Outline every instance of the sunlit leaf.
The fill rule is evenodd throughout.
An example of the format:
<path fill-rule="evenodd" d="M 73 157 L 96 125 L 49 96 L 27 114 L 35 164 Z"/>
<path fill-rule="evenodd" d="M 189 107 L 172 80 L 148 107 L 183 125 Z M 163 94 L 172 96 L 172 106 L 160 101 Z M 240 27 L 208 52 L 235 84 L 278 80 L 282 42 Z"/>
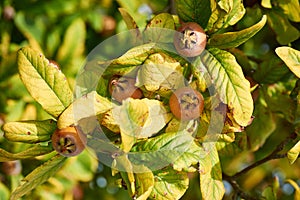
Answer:
<path fill-rule="evenodd" d="M 148 24 L 144 32 L 143 31 L 144 42 L 154 42 L 169 43 L 173 43 L 173 39 L 174 33 L 176 31 L 171 31 L 175 29 L 175 23 L 173 18 L 171 14 L 166 13 L 162 13 L 157 15 L 148 23 Z"/>
<path fill-rule="evenodd" d="M 211 7 L 212 13 L 208 22 L 207 28 L 206 29 L 210 32 L 215 32 L 221 29 L 228 28 L 226 27 L 231 26 L 237 23 L 244 15 L 246 11 L 243 5 L 243 2 L 239 0 L 221 0 L 217 2 L 211 1 Z"/>
<path fill-rule="evenodd" d="M 300 7 L 299 0 L 289 0 L 285 1 L 278 1 L 278 6 L 282 9 L 283 9 L 284 14 L 288 16 L 289 20 L 296 22 L 300 22 L 300 11 L 299 13 Z"/>
<path fill-rule="evenodd" d="M 210 46 L 219 48 L 224 49 L 237 47 L 245 42 L 252 37 L 263 28 L 267 20 L 267 17 L 264 15 L 260 22 L 250 27 L 240 31 L 234 32 L 228 32 L 220 34 L 213 34 L 209 40 L 208 43 Z"/>
<path fill-rule="evenodd" d="M 149 199 L 162 200 L 179 200 L 183 195 L 187 189 L 188 188 L 189 180 L 186 172 L 180 172 L 173 170 L 169 167 L 170 168 L 164 168 L 164 170 L 158 170 L 154 172 L 154 187 L 150 195 Z"/>
<path fill-rule="evenodd" d="M 222 172 L 218 154 L 214 143 L 204 143 L 204 148 L 210 153 L 204 158 L 199 160 L 200 164 L 199 168 L 200 176 L 200 188 L 203 200 L 204 199 L 209 199 L 220 200 L 224 197 L 225 189 L 222 180 Z"/>
<path fill-rule="evenodd" d="M 299 141 L 288 151 L 287 155 L 288 161 L 289 159 L 290 164 L 293 164 L 299 156 L 300 152 L 300 141 Z"/>
<path fill-rule="evenodd" d="M 135 176 L 137 192 L 135 196 L 137 200 L 147 200 L 151 193 L 154 186 L 154 176 L 152 172 L 144 166 L 137 166 L 140 168 L 144 168 L 143 171 L 145 172 L 141 173 L 136 173 Z"/>
<path fill-rule="evenodd" d="M 250 86 L 249 82 L 245 79 L 241 68 L 236 61 L 234 56 L 228 52 L 213 48 L 203 52 L 201 56 L 201 60 L 206 67 L 209 74 L 213 83 L 215 84 L 215 88 L 222 102 L 228 105 L 229 110 L 231 111 L 236 122 L 242 126 L 247 126 L 251 119 L 252 114 L 253 110 L 253 102 L 250 91 Z"/>
<path fill-rule="evenodd" d="M 2 129 L 3 129 L 5 138 L 11 141 L 17 142 L 34 143 L 46 141 L 50 140 L 51 136 L 55 130 L 56 128 L 56 123 L 52 120 L 46 120 L 42 121 L 31 121 L 13 122 L 9 122 L 3 125 Z"/>
<path fill-rule="evenodd" d="M 112 108 L 113 106 L 112 102 L 110 101 L 106 98 L 99 95 L 94 91 L 93 91 L 75 100 L 60 116 L 57 123 L 58 128 L 61 129 L 71 125 L 77 125 L 80 120 L 98 115 L 104 113 Z"/>
<path fill-rule="evenodd" d="M 146 138 L 158 133 L 158 131 L 162 129 L 166 124 L 168 119 L 167 116 L 167 112 L 159 100 L 141 99 L 142 100 L 130 98 L 124 101 L 123 101 L 121 106 L 115 107 L 113 111 L 113 115 L 116 122 L 119 126 L 121 131 L 122 144 L 123 150 L 127 152 L 130 150 L 136 139 L 142 138 Z"/>
<path fill-rule="evenodd" d="M 175 3 L 177 12 L 179 16 L 179 18 L 185 22 L 196 22 L 202 27 L 205 29 L 207 25 L 210 15 L 211 15 L 210 0 L 201 0 L 197 1 L 191 0 L 176 0 Z"/>
<path fill-rule="evenodd" d="M 300 78 L 300 51 L 294 49 L 289 47 L 277 47 L 275 51 L 278 56 L 282 59 L 290 70 L 299 78 Z"/>
<path fill-rule="evenodd" d="M 36 145 L 32 147 L 25 150 L 21 152 L 16 153 L 12 153 L 8 152 L 3 149 L 0 149 L 0 162 L 3 162 L 15 160 L 26 159 L 31 158 L 42 155 L 47 154 L 53 151 L 53 148 L 48 146 L 47 146 Z"/>
<path fill-rule="evenodd" d="M 36 101 L 42 105 L 43 109 L 53 116 L 58 117 L 67 106 L 72 102 L 73 96 L 72 92 L 64 75 L 59 69 L 56 65 L 52 64 L 41 54 L 35 51 L 28 47 L 24 47 L 18 51 L 18 63 L 19 73 L 22 80 L 27 89 L 31 95 Z"/>
<path fill-rule="evenodd" d="M 29 174 L 24 178 L 20 186 L 17 187 L 12 193 L 10 199 L 14 200 L 18 199 L 46 181 L 56 173 L 59 168 L 63 165 L 66 159 L 65 157 L 59 155 L 52 158 L 40 166 L 36 168 Z"/>

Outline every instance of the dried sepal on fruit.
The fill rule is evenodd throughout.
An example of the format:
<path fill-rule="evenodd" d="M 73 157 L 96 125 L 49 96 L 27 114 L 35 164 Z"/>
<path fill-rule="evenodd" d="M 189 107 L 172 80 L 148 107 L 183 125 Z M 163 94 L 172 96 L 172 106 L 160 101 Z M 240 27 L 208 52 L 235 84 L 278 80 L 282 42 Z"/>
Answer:
<path fill-rule="evenodd" d="M 170 109 L 174 116 L 178 119 L 185 121 L 191 120 L 200 117 L 201 113 L 203 112 L 204 106 L 204 99 L 201 93 L 189 87 L 182 87 L 184 88 L 180 88 L 174 92 L 171 96 L 169 101 Z"/>
<path fill-rule="evenodd" d="M 81 153 L 85 148 L 87 141 L 86 135 L 81 131 L 79 127 L 72 126 L 61 129 L 58 129 L 53 133 L 52 138 L 52 144 L 54 149 L 60 154 L 67 157 L 75 156 Z"/>
<path fill-rule="evenodd" d="M 202 53 L 206 46 L 207 40 L 207 36 L 201 26 L 194 22 L 188 22 L 181 25 L 178 29 L 174 36 L 174 42 L 173 42 L 176 49 L 179 54 L 186 57 L 194 57 L 199 55 Z"/>

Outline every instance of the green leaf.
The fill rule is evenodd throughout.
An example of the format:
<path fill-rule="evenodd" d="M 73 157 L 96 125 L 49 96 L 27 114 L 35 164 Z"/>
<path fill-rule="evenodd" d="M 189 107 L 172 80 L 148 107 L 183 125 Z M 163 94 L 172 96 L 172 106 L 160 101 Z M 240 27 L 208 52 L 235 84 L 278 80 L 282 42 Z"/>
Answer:
<path fill-rule="evenodd" d="M 253 76 L 254 80 L 262 84 L 264 83 L 269 84 L 276 83 L 288 74 L 290 73 L 288 69 L 284 64 L 275 54 L 271 53 L 271 54 L 265 56 L 264 61 L 260 63 L 257 67 L 257 68 L 253 74 Z"/>
<path fill-rule="evenodd" d="M 208 43 L 210 46 L 222 49 L 225 49 L 237 47 L 245 42 L 252 37 L 263 28 L 267 20 L 267 18 L 265 14 L 262 19 L 256 24 L 250 27 L 240 31 L 234 32 L 228 32 L 220 34 L 213 34 L 209 40 Z"/>
<path fill-rule="evenodd" d="M 157 15 L 150 21 L 146 27 L 145 31 L 143 32 L 144 42 L 150 42 L 173 43 L 175 24 L 174 20 L 171 14 L 166 13 L 162 13 Z"/>
<path fill-rule="evenodd" d="M 268 110 L 265 106 L 260 103 L 257 103 L 253 114 L 254 118 L 250 126 L 246 128 L 246 131 L 249 139 L 250 145 L 251 150 L 255 151 L 259 149 L 264 144 L 266 140 L 272 133 L 275 129 L 276 128 L 276 124 L 272 114 L 270 110 Z"/>
<path fill-rule="evenodd" d="M 168 120 L 167 116 L 167 112 L 163 106 L 160 101 L 156 100 L 144 99 L 135 99 L 129 98 L 123 101 L 121 106 L 115 107 L 113 110 L 113 115 L 116 122 L 119 126 L 121 131 L 122 145 L 123 151 L 127 152 L 130 150 L 136 139 L 149 137 L 155 134 L 165 126 Z"/>
<path fill-rule="evenodd" d="M 56 128 L 56 124 L 53 120 L 49 119 L 51 120 L 37 121 L 31 121 L 13 122 L 9 122 L 3 125 L 4 137 L 9 140 L 14 142 L 35 143 L 47 141 L 51 139 L 51 135 L 52 135 Z"/>
<path fill-rule="evenodd" d="M 162 200 L 177 200 L 181 198 L 188 188 L 189 180 L 186 172 L 180 172 L 173 170 L 169 167 L 170 168 L 165 168 L 162 170 L 158 170 L 154 172 L 154 187 L 150 195 L 149 199 Z"/>
<path fill-rule="evenodd" d="M 210 153 L 204 158 L 199 160 L 200 164 L 199 168 L 200 176 L 200 188 L 203 200 L 204 199 L 209 199 L 220 200 L 224 197 L 225 189 L 222 180 L 222 172 L 220 163 L 217 150 L 214 143 L 208 142 L 210 143 L 203 143 L 204 147 Z"/>
<path fill-rule="evenodd" d="M 298 30 L 293 26 L 291 24 L 287 18 L 283 13 L 276 11 L 273 8 L 271 11 L 267 13 L 268 19 L 268 23 L 277 36 L 276 37 L 277 41 L 282 45 L 286 45 L 296 40 L 300 37 L 300 31 Z"/>
<path fill-rule="evenodd" d="M 270 200 L 277 200 L 276 195 L 273 191 L 272 187 L 268 186 L 270 187 L 265 188 L 262 193 L 262 196 L 265 198 L 263 199 Z"/>
<path fill-rule="evenodd" d="M 215 88 L 222 102 L 228 105 L 229 110 L 232 112 L 234 120 L 241 126 L 247 126 L 251 119 L 252 114 L 253 110 L 253 102 L 250 91 L 250 86 L 249 82 L 245 78 L 241 68 L 235 59 L 233 55 L 225 51 L 213 48 L 205 51 L 201 55 L 201 59 L 203 63 L 206 67 L 208 73 L 211 78 L 213 83 L 215 84 Z"/>
<path fill-rule="evenodd" d="M 63 41 L 57 53 L 57 61 L 63 65 L 61 66 L 67 66 L 69 67 L 73 65 L 75 60 L 81 57 L 84 51 L 86 35 L 86 30 L 84 21 L 80 18 L 78 18 L 72 21 L 72 22 L 66 30 Z"/>
<path fill-rule="evenodd" d="M 57 123 L 58 128 L 61 129 L 71 125 L 76 125 L 78 124 L 80 120 L 98 115 L 106 112 L 112 108 L 113 107 L 113 103 L 106 98 L 99 95 L 94 91 L 91 92 L 75 100 L 60 116 Z"/>
<path fill-rule="evenodd" d="M 23 151 L 18 153 L 12 153 L 8 152 L 3 149 L 0 149 L 0 162 L 4 162 L 9 161 L 18 160 L 32 158 L 38 156 L 47 154 L 53 151 L 53 148 L 48 146 L 34 145 L 36 146 L 34 146 Z"/>
<path fill-rule="evenodd" d="M 277 47 L 275 51 L 278 56 L 282 59 L 290 70 L 299 78 L 300 78 L 300 51 L 294 49 L 289 47 Z"/>
<path fill-rule="evenodd" d="M 180 156 L 178 158 L 173 164 L 173 169 L 177 170 L 178 171 L 185 171 L 192 172 L 196 171 L 196 169 L 190 166 L 197 164 L 199 162 L 199 158 L 203 158 L 203 157 L 207 156 L 207 152 L 201 147 L 194 142 L 193 142 L 187 150 Z"/>
<path fill-rule="evenodd" d="M 291 165 L 292 164 L 296 161 L 297 157 L 298 158 L 300 151 L 300 141 L 299 141 L 288 151 L 287 156 L 288 159 Z"/>
<path fill-rule="evenodd" d="M 18 65 L 20 77 L 29 92 L 34 99 L 39 103 L 40 103 L 44 110 L 56 118 L 60 115 L 65 108 L 72 102 L 73 96 L 72 92 L 64 75 L 55 65 L 50 63 L 43 55 L 33 50 L 28 47 L 24 47 L 18 51 Z"/>
<path fill-rule="evenodd" d="M 1 199 L 6 200 L 8 200 L 10 196 L 10 192 L 6 185 L 2 182 L 0 182 L 0 193 Z"/>
<path fill-rule="evenodd" d="M 137 165 L 143 164 L 153 171 L 154 170 L 159 169 L 173 163 L 175 164 L 175 168 L 179 170 L 186 169 L 196 162 L 194 158 L 198 156 L 202 158 L 204 153 L 202 149 L 194 144 L 194 138 L 191 134 L 193 133 L 192 128 L 193 130 L 193 122 L 183 130 L 176 132 L 164 133 L 156 137 L 151 138 L 138 142 L 131 150 L 129 156 L 131 161 Z M 187 161 L 186 164 L 182 162 Z"/>
<path fill-rule="evenodd" d="M 175 2 L 176 10 L 179 16 L 179 18 L 185 22 L 196 22 L 202 27 L 205 29 L 207 25 L 211 12 L 210 0 L 197 0 L 199 1 L 191 0 L 176 0 Z"/>
<path fill-rule="evenodd" d="M 10 199 L 12 200 L 16 200 L 18 199 L 46 181 L 55 174 L 64 163 L 66 159 L 65 157 L 58 155 L 57 155 L 33 170 L 33 171 L 24 178 L 23 181 L 20 186 L 17 187 L 12 193 Z"/>

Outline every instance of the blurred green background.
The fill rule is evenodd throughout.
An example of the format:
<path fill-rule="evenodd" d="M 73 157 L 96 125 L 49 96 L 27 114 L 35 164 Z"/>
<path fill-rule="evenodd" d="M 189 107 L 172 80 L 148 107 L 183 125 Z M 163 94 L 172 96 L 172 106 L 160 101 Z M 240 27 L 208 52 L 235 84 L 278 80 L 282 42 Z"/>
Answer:
<path fill-rule="evenodd" d="M 82 65 L 87 54 L 102 41 L 117 33 L 127 30 L 126 26 L 118 10 L 119 7 L 124 7 L 136 21 L 139 27 L 145 27 L 146 23 L 153 15 L 163 12 L 174 12 L 174 1 L 164 0 L 101 0 L 25 0 L 21 1 L 2 0 L 0 4 L 0 119 L 0 126 L 9 121 L 32 120 L 41 120 L 49 118 L 48 114 L 32 99 L 23 85 L 17 73 L 16 52 L 23 46 L 29 46 L 43 53 L 46 57 L 59 65 L 61 70 L 67 76 L 69 83 L 73 86 L 78 71 Z M 268 14 L 269 19 L 268 24 L 260 33 L 239 48 L 231 51 L 240 59 L 245 74 L 252 77 L 260 84 L 273 84 L 279 82 L 285 82 L 285 88 L 289 82 L 290 73 L 287 68 L 277 67 L 283 65 L 274 54 L 274 49 L 279 46 L 289 44 L 296 49 L 300 50 L 299 33 L 300 25 L 289 18 L 288 14 L 275 7 L 269 9 L 262 7 L 260 1 L 244 1 L 247 12 L 244 18 L 236 25 L 227 30 L 239 30 L 252 25 L 260 19 L 262 14 Z M 28 195 L 25 199 L 66 199 L 89 199 L 122 200 L 130 199 L 125 189 L 118 188 L 119 178 L 111 176 L 111 170 L 94 159 L 93 153 L 87 151 L 77 157 L 68 159 L 67 164 L 51 179 Z M 289 183 L 283 182 L 287 179 L 292 179 L 300 183 L 300 164 L 299 159 L 292 167 L 286 159 L 272 161 L 256 168 L 241 178 L 241 185 L 248 191 L 260 191 L 276 179 L 280 183 L 281 193 L 281 199 L 291 199 L 295 190 Z M 289 122 L 282 117 L 267 113 L 266 118 L 270 117 L 270 124 L 263 130 L 270 134 L 263 139 L 267 140 L 262 151 L 257 147 L 265 141 L 261 141 L 247 151 L 242 152 L 237 155 L 221 155 L 222 166 L 225 172 L 229 174 L 240 170 L 256 159 L 265 156 L 273 149 L 275 144 L 282 140 L 290 132 Z M 40 157 L 34 160 L 27 160 L 1 164 L 0 179 L 0 199 L 8 199 L 10 193 L 24 176 L 48 158 Z M 190 187 L 182 199 L 188 200 L 199 199 L 199 180 L 198 175 L 191 174 Z M 0 147 L 12 152 L 18 152 L 26 148 L 28 144 L 10 143 L 0 136 Z M 225 182 L 227 193 L 225 199 L 231 199 L 231 186 Z M 280 26 L 287 28 L 287 32 L 282 33 Z M 277 26 L 272 25 L 271 20 L 278 21 Z M 16 166 L 21 166 L 21 171 L 16 171 Z M 258 131 L 251 128 L 247 131 Z M 274 89 L 279 88 L 278 83 Z"/>

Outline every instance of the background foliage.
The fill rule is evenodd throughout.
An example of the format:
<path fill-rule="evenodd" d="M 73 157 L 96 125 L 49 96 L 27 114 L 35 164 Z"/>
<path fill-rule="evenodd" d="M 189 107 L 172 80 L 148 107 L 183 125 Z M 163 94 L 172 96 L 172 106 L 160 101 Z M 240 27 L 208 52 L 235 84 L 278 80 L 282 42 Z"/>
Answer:
<path fill-rule="evenodd" d="M 245 75 L 253 87 L 252 95 L 255 105 L 253 123 L 240 133 L 235 134 L 235 142 L 219 142 L 218 147 L 226 192 L 224 199 L 231 199 L 236 195 L 261 195 L 269 199 L 284 199 L 299 198 L 300 169 L 298 156 L 299 144 L 291 153 L 286 154 L 296 143 L 299 138 L 299 72 L 297 66 L 299 67 L 300 27 L 299 0 L 273 0 L 251 1 L 245 0 L 242 4 L 238 1 L 218 1 L 219 5 L 215 10 L 209 10 L 208 1 L 157 1 L 144 0 L 116 1 L 107 0 L 33 1 L 29 0 L 21 1 L 4 0 L 0 6 L 0 89 L 0 123 L 25 120 L 47 120 L 50 116 L 32 98 L 19 78 L 16 60 L 17 50 L 28 45 L 42 53 L 49 59 L 58 64 L 72 87 L 79 67 L 88 53 L 100 42 L 112 35 L 128 29 L 117 8 L 122 7 L 131 15 L 139 27 L 144 27 L 153 16 L 163 12 L 174 14 L 179 10 L 178 15 L 183 21 L 195 21 L 208 30 L 210 45 L 230 52 L 235 56 Z M 38 187 L 28 195 L 28 199 L 92 199 L 96 196 L 102 199 L 130 199 L 127 191 L 116 186 L 117 179 L 111 176 L 111 170 L 95 160 L 90 153 L 85 152 L 79 156 L 68 159 L 61 169 L 46 183 Z M 10 163 L 2 162 L 0 196 L 7 200 L 11 193 L 28 173 L 49 159 L 50 155 Z M 246 31 L 252 38 L 243 44 L 226 42 L 220 43 L 220 40 L 228 39 L 224 33 L 242 30 L 262 22 L 265 14 L 267 22 L 260 31 Z M 200 199 L 199 174 L 189 174 L 190 186 L 182 199 Z M 0 147 L 8 152 L 17 153 L 29 148 L 31 144 L 11 142 L 1 137 Z M 264 158 L 267 162 L 241 174 L 236 174 L 246 167 Z M 229 2 L 233 4 L 232 16 L 221 13 L 227 8 L 220 9 L 221 5 L 225 6 Z M 194 17 L 200 14 L 204 16 L 225 16 L 222 18 Z M 12 170 L 21 169 L 15 173 L 7 171 L 12 164 Z M 202 160 L 205 166 L 212 161 Z M 219 50 L 214 50 L 214 55 L 220 55 Z M 277 48 L 283 46 L 291 47 L 287 49 Z"/>

